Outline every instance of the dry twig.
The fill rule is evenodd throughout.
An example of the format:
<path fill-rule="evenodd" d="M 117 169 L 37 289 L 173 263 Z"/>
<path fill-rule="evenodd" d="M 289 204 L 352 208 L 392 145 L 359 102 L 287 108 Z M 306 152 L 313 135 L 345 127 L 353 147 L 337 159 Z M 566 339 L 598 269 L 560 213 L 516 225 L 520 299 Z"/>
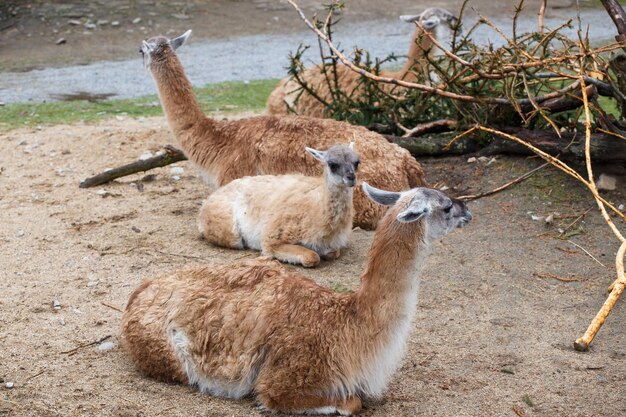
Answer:
<path fill-rule="evenodd" d="M 457 198 L 461 200 L 468 201 L 475 200 L 483 197 L 495 194 L 511 186 L 519 183 L 529 178 L 535 173 L 540 170 L 549 165 L 549 163 L 545 163 L 519 177 L 497 188 L 490 191 L 477 194 L 469 195 L 464 195 Z"/>
<path fill-rule="evenodd" d="M 110 336 L 112 335 L 108 335 L 96 341 L 95 341 L 77 346 L 78 347 L 69 350 L 60 352 L 62 354 L 67 354 L 70 356 L 74 355 L 76 353 L 80 350 L 100 343 L 112 337 Z"/>
<path fill-rule="evenodd" d="M 121 313 L 125 312 L 121 309 L 117 307 L 112 305 L 105 302 L 101 302 L 101 304 L 107 307 L 117 311 Z"/>

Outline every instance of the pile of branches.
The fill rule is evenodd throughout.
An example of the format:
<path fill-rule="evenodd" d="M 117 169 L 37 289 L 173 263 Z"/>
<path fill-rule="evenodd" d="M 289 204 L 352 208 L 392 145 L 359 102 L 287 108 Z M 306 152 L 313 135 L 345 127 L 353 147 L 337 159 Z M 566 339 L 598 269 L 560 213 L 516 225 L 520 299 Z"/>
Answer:
<path fill-rule="evenodd" d="M 536 32 L 519 34 L 517 28 L 518 16 L 524 4 L 521 0 L 512 19 L 512 35 L 508 36 L 487 18 L 483 16 L 467 30 L 461 30 L 460 24 L 454 29 L 450 47 L 445 46 L 426 31 L 423 36 L 428 36 L 434 45 L 444 52 L 434 59 L 424 50 L 425 67 L 416 68 L 412 75 L 415 82 L 380 77 L 380 67 L 398 59 L 395 55 L 373 60 L 367 51 L 355 49 L 349 58 L 335 46 L 333 39 L 334 13 L 344 5 L 336 1 L 331 4 L 324 19 L 313 18 L 309 23 L 318 36 L 322 70 L 332 98 L 325 103 L 328 117 L 366 126 L 379 132 L 395 136 L 413 137 L 441 130 L 464 131 L 478 125 L 487 125 L 505 130 L 522 129 L 552 132 L 551 136 L 562 137 L 564 132 L 574 133 L 582 131 L 582 87 L 586 89 L 593 118 L 592 130 L 600 132 L 605 131 L 620 135 L 626 128 L 621 121 L 626 112 L 626 59 L 623 55 L 614 56 L 613 52 L 622 49 L 623 44 L 616 42 L 593 48 L 578 20 L 578 38 L 572 39 L 563 34 L 564 29 L 575 27 L 571 20 L 554 29 L 540 28 Z M 314 85 L 310 85 L 304 77 L 304 54 L 308 48 L 300 46 L 290 57 L 289 73 L 300 86 L 298 94 L 309 94 L 321 100 Z M 480 46 L 472 42 L 472 34 L 481 25 L 488 25 L 502 37 L 504 46 L 496 48 L 492 45 Z M 337 67 L 345 64 L 362 74 L 359 86 L 352 91 L 344 91 L 337 81 Z M 459 18 L 460 23 L 466 6 L 464 2 Z M 626 161 L 626 154 L 619 156 Z"/>
<path fill-rule="evenodd" d="M 452 143 L 475 134 L 517 146 L 540 157 L 584 185 L 596 201 L 599 210 L 620 245 L 615 256 L 616 279 L 609 289 L 609 296 L 583 335 L 574 342 L 576 350 L 586 350 L 626 287 L 624 260 L 626 256 L 626 238 L 612 218 L 626 222 L 626 216 L 599 193 L 595 182 L 592 161 L 608 155 L 610 160 L 626 161 L 626 126 L 623 122 L 626 109 L 626 57 L 611 58 L 609 53 L 626 48 L 626 13 L 615 0 L 600 0 L 618 28 L 617 42 L 593 48 L 579 23 L 578 38 L 574 40 L 562 35 L 561 30 L 571 22 L 552 30 L 543 30 L 543 16 L 547 0 L 543 0 L 539 18 L 539 32 L 521 35 L 516 34 L 517 18 L 524 1 L 518 7 L 513 20 L 513 30 L 510 38 L 482 15 L 478 24 L 487 24 L 499 33 L 506 43 L 502 48 L 481 48 L 473 44 L 470 37 L 475 25 L 461 37 L 457 27 L 451 49 L 447 49 L 434 38 L 432 43 L 444 50 L 445 60 L 430 61 L 426 74 L 433 72 L 437 76 L 417 83 L 379 76 L 379 61 L 372 66 L 367 53 L 355 52 L 356 61 L 351 60 L 333 44 L 330 28 L 333 13 L 340 4 L 334 3 L 324 21 L 308 19 L 293 0 L 287 0 L 330 51 L 323 59 L 332 61 L 324 67 L 333 70 L 339 61 L 362 75 L 366 93 L 354 98 L 344 92 L 333 93 L 338 103 L 329 106 L 329 115 L 364 124 L 378 124 L 392 131 L 397 128 L 407 136 L 424 132 L 419 126 L 453 117 L 459 132 L 445 147 L 449 149 Z M 537 132 L 552 132 L 551 138 L 566 139 L 556 157 L 546 151 L 546 137 L 537 141 Z M 579 150 L 576 156 L 584 162 L 585 174 L 581 174 L 565 162 L 562 153 L 577 145 Z M 295 54 L 291 69 L 296 80 L 300 69 L 301 56 Z M 381 82 L 399 87 L 389 92 L 376 86 Z M 301 82 L 302 91 L 312 88 Z M 613 144 L 603 148 L 602 141 Z M 569 129 L 570 137 L 562 137 Z M 608 109 L 614 105 L 613 115 Z M 600 145 L 601 152 L 594 154 Z M 615 153 L 622 154 L 615 160 Z M 332 80 L 332 73 L 326 78 Z"/>

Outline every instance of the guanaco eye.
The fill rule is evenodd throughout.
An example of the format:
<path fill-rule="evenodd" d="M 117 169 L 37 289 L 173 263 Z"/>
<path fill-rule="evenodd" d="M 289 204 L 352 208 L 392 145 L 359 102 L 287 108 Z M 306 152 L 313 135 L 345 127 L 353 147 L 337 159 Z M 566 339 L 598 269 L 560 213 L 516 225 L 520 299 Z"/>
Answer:
<path fill-rule="evenodd" d="M 452 204 L 444 208 L 444 212 L 446 213 L 450 213 L 451 210 L 453 206 Z"/>
<path fill-rule="evenodd" d="M 330 162 L 329 161 L 328 165 L 330 169 L 332 172 L 336 172 L 339 168 L 339 164 L 338 163 Z"/>
<path fill-rule="evenodd" d="M 354 164 L 354 169 L 357 170 L 359 166 L 360 162 L 361 161 L 356 161 Z"/>

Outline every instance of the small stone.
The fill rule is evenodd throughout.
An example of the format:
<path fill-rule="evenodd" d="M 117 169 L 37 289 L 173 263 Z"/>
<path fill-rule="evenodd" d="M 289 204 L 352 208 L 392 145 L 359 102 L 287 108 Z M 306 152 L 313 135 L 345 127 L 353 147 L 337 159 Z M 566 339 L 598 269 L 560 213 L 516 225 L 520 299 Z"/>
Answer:
<path fill-rule="evenodd" d="M 101 189 L 97 191 L 96 194 L 104 198 L 110 195 L 109 191 L 108 191 L 104 189 Z"/>
<path fill-rule="evenodd" d="M 482 162 L 480 163 L 485 163 L 489 161 L 489 158 L 488 158 L 484 156 L 480 156 L 479 158 L 478 156 L 478 161 Z"/>
<path fill-rule="evenodd" d="M 494 158 L 496 157 L 492 158 L 487 162 L 486 166 L 490 166 L 492 164 L 496 162 L 496 158 Z"/>
<path fill-rule="evenodd" d="M 58 300 L 54 300 L 52 304 L 52 305 L 55 310 L 59 310 L 61 309 L 61 305 L 59 301 Z"/>
<path fill-rule="evenodd" d="M 441 191 L 445 191 L 449 189 L 450 188 L 446 185 L 441 186 L 439 189 Z"/>
<path fill-rule="evenodd" d="M 131 230 L 136 233 L 140 233 L 141 231 L 140 229 L 135 226 L 133 226 L 132 225 Z"/>
<path fill-rule="evenodd" d="M 139 17 L 138 17 L 132 20 L 132 22 L 133 24 L 137 24 L 141 22 L 142 19 Z"/>
<path fill-rule="evenodd" d="M 112 27 L 116 27 L 120 25 L 120 22 L 118 21 L 112 21 L 111 24 Z"/>
<path fill-rule="evenodd" d="M 19 230 L 16 234 L 17 237 L 23 237 L 25 235 L 25 231 L 23 230 Z"/>
<path fill-rule="evenodd" d="M 84 24 L 84 27 L 89 30 L 93 30 L 96 29 L 97 25 L 91 22 L 88 22 Z"/>
<path fill-rule="evenodd" d="M 87 287 L 89 288 L 93 288 L 97 286 L 99 282 L 98 280 L 93 280 L 95 281 L 90 281 L 87 283 Z"/>
<path fill-rule="evenodd" d="M 107 20 L 98 20 L 97 23 L 97 25 L 101 26 L 106 25 L 110 22 Z"/>
<path fill-rule="evenodd" d="M 65 326 L 66 322 L 65 324 L 65 320 L 62 316 L 59 320 L 59 322 L 61 326 Z"/>
<path fill-rule="evenodd" d="M 532 216 L 531 214 L 531 219 L 534 221 L 538 221 L 543 220 L 543 218 L 539 216 L 537 216 L 533 214 Z"/>
<path fill-rule="evenodd" d="M 70 20 L 68 23 L 71 25 L 77 26 L 81 25 L 81 22 L 78 20 Z"/>
<path fill-rule="evenodd" d="M 623 211 L 625 209 L 625 205 L 624 204 L 620 204 L 618 207 L 618 210 Z"/>
<path fill-rule="evenodd" d="M 131 185 L 130 186 L 137 189 L 139 192 L 143 192 L 144 190 L 144 185 L 140 182 L 133 182 L 129 184 Z"/>
<path fill-rule="evenodd" d="M 14 388 L 14 382 L 10 382 L 10 381 L 5 383 L 5 387 L 8 389 L 10 389 Z"/>
<path fill-rule="evenodd" d="M 116 345 L 114 342 L 108 341 L 104 341 L 106 342 L 102 342 L 97 348 L 99 351 L 104 352 L 112 349 L 116 347 Z"/>
<path fill-rule="evenodd" d="M 615 177 L 605 174 L 601 174 L 598 179 L 596 183 L 596 187 L 600 190 L 605 190 L 609 191 L 617 189 L 616 188 L 617 179 Z"/>
<path fill-rule="evenodd" d="M 64 38 L 60 38 L 55 42 L 57 46 L 58 45 L 64 44 L 66 43 L 66 39 Z"/>
<path fill-rule="evenodd" d="M 172 179 L 175 181 L 179 181 L 181 178 L 180 176 L 176 175 L 175 175 L 171 177 L 173 178 Z"/>
<path fill-rule="evenodd" d="M 5 106 L 5 103 L 1 101 L 0 102 L 0 106 Z"/>
<path fill-rule="evenodd" d="M 473 157 L 471 157 L 467 159 L 467 163 L 475 163 L 477 160 L 477 158 Z"/>
<path fill-rule="evenodd" d="M 554 219 L 554 215 L 553 213 L 549 215 L 544 219 L 544 220 L 547 225 L 549 225 L 553 223 Z"/>
<path fill-rule="evenodd" d="M 148 174 L 141 178 L 141 181 L 144 182 L 151 182 L 156 180 L 157 179 L 157 175 L 155 174 Z"/>
<path fill-rule="evenodd" d="M 184 168 L 176 166 L 170 168 L 170 173 L 176 175 L 180 175 L 184 173 Z"/>
<path fill-rule="evenodd" d="M 119 121 L 123 121 L 126 119 L 122 116 L 118 116 L 120 115 L 116 116 L 116 120 Z"/>
<path fill-rule="evenodd" d="M 151 158 L 155 155 L 152 152 L 148 151 L 144 151 L 139 157 L 138 159 L 144 161 L 142 160 L 146 160 Z"/>

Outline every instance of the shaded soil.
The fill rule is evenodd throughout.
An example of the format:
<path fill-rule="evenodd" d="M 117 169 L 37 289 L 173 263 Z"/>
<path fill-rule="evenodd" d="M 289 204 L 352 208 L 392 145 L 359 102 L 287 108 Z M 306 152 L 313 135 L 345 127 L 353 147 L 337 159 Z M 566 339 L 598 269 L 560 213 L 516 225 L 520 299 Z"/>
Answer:
<path fill-rule="evenodd" d="M 185 170 L 177 182 L 168 167 L 153 171 L 157 178 L 141 181 L 142 175 L 125 178 L 103 188 L 109 193 L 103 198 L 96 189 L 77 189 L 82 178 L 136 158 L 146 150 L 155 150 L 170 141 L 163 117 L 143 120 L 111 120 L 95 126 L 77 125 L 23 129 L 0 134 L 0 285 L 0 416 L 258 416 L 253 400 L 231 401 L 200 394 L 189 387 L 160 383 L 139 375 L 117 345 L 120 315 L 130 293 L 145 278 L 188 265 L 205 262 L 227 263 L 256 253 L 215 248 L 201 239 L 196 228 L 196 213 L 208 190 L 189 163 L 178 164 Z M 364 416 L 516 416 L 513 406 L 526 416 L 626 416 L 626 344 L 624 300 L 620 301 L 587 354 L 574 352 L 571 342 L 580 336 L 604 300 L 606 287 L 614 277 L 615 239 L 594 208 L 573 225 L 575 219 L 595 205 L 586 192 L 571 180 L 547 168 L 523 184 L 469 204 L 475 218 L 471 225 L 438 243 L 424 270 L 419 303 L 405 359 L 382 400 L 365 403 Z M 501 158 L 490 164 L 466 162 L 465 158 L 422 159 L 429 180 L 457 195 L 489 190 L 537 166 L 538 160 Z M 373 233 L 356 230 L 350 247 L 339 260 L 302 273 L 334 289 L 355 289 Z M 96 346 L 74 349 L 107 336 L 116 346 L 102 353 Z M 586 249 L 597 261 L 566 240 L 556 238 L 558 228 L 565 229 L 568 239 Z M 531 220 L 531 214 L 544 217 L 557 212 L 553 225 Z M 604 196 L 618 204 L 626 203 L 625 193 L 611 192 Z M 5 388 L 6 381 L 15 383 L 12 389 Z"/>
<path fill-rule="evenodd" d="M 37 68 L 83 64 L 97 61 L 135 57 L 140 40 L 160 34 L 170 36 L 180 34 L 192 27 L 194 31 L 194 39 L 225 38 L 242 35 L 290 33 L 304 31 L 305 27 L 286 0 L 218 0 L 209 2 L 200 0 L 181 0 L 173 2 L 161 0 L 130 1 L 126 0 L 72 1 L 10 0 L 0 3 L 0 71 L 23 71 Z M 427 7 L 434 5 L 457 11 L 461 2 L 453 0 L 441 0 L 433 4 L 417 4 L 412 0 L 390 0 L 384 1 L 350 0 L 342 14 L 344 22 L 365 22 L 375 20 L 397 20 L 399 15 L 419 13 Z M 512 15 L 513 3 L 482 0 L 472 0 L 470 4 L 490 16 Z M 549 2 L 548 13 L 558 16 L 561 9 L 575 7 L 573 0 L 555 0 Z M 322 0 L 302 0 L 298 2 L 309 15 L 323 12 Z M 539 9 L 540 0 L 527 0 L 525 14 L 534 17 Z"/>

